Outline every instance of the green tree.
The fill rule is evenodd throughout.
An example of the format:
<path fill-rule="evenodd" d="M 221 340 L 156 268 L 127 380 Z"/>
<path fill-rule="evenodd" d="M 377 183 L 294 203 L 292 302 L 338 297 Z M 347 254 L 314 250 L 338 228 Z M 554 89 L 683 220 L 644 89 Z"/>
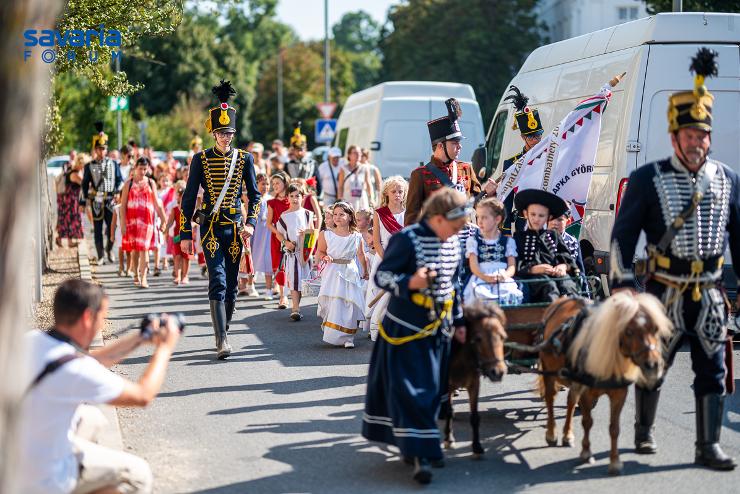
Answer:
<path fill-rule="evenodd" d="M 347 12 L 332 29 L 335 44 L 337 48 L 346 52 L 351 63 L 357 91 L 378 83 L 382 64 L 378 47 L 381 31 L 379 24 L 365 11 Z"/>
<path fill-rule="evenodd" d="M 740 12 L 740 0 L 683 0 L 683 12 L 719 12 L 736 13 Z M 672 12 L 673 6 L 673 0 L 645 0 L 648 13 L 653 14 L 664 12 Z"/>
<path fill-rule="evenodd" d="M 315 104 L 324 100 L 323 45 L 320 41 L 311 43 L 298 43 L 283 49 L 283 89 L 285 121 L 283 123 L 287 134 L 291 131 L 291 126 L 294 121 L 302 121 L 303 131 L 308 137 L 309 143 L 313 143 L 313 125 L 318 116 Z M 277 137 L 277 56 L 273 56 L 264 63 L 261 69 L 253 115 L 254 136 L 258 140 L 267 141 Z M 331 47 L 330 51 L 331 59 L 331 92 L 333 101 L 343 101 L 354 91 L 355 85 L 351 63 L 345 52 Z"/>
<path fill-rule="evenodd" d="M 383 80 L 428 80 L 461 82 L 471 84 L 476 93 L 485 122 L 489 121 L 507 84 L 531 51 L 542 44 L 541 29 L 532 10 L 537 0 L 409 0 L 390 9 L 388 21 L 393 30 L 384 32 L 380 45 L 383 55 Z"/>
<path fill-rule="evenodd" d="M 377 51 L 380 34 L 380 26 L 367 12 L 361 10 L 354 12 L 350 12 L 343 15 L 339 22 L 332 27 L 334 41 L 339 48 L 356 53 L 362 53 L 366 52 Z"/>

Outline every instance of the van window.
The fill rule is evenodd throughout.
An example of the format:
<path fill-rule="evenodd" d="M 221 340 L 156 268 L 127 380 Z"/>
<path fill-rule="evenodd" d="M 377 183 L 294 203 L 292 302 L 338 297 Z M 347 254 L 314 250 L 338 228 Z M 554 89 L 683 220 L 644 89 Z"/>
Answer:
<path fill-rule="evenodd" d="M 489 176 L 497 169 L 501 153 L 502 144 L 503 140 L 508 113 L 509 112 L 505 110 L 498 113 L 495 117 L 494 121 L 487 145 L 487 153 L 486 176 Z"/>
<path fill-rule="evenodd" d="M 345 155 L 345 149 L 347 142 L 347 141 L 349 129 L 348 127 L 340 130 L 338 135 L 337 142 L 337 147 L 339 147 L 342 151 L 342 155 Z"/>

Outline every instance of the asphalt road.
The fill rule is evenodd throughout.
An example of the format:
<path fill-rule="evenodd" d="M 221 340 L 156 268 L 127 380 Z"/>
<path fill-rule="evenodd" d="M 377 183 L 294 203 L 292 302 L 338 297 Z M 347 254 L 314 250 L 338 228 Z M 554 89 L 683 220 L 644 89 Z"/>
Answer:
<path fill-rule="evenodd" d="M 578 461 L 579 448 L 547 447 L 544 440 L 546 411 L 533 391 L 533 376 L 507 376 L 502 383 L 483 383 L 481 437 L 487 452 L 481 461 L 471 459 L 466 395 L 463 391 L 456 400 L 456 448 L 448 452 L 447 467 L 436 471 L 433 484 L 422 489 L 410 479 L 411 471 L 387 448 L 366 442 L 359 434 L 371 343 L 366 337 L 358 337 L 356 349 L 333 348 L 322 343 L 314 298 L 304 301 L 304 321 L 295 323 L 288 320 L 288 311 L 275 309 L 276 304 L 254 299 L 239 299 L 230 337 L 234 352 L 227 362 L 216 361 L 205 284 L 195 271 L 190 287 L 175 287 L 168 275 L 151 279 L 149 290 L 137 289 L 129 279 L 118 278 L 110 265 L 98 270 L 97 278 L 104 283 L 111 298 L 111 318 L 120 333 L 134 327 L 146 312 L 182 311 L 189 321 L 186 333 L 175 351 L 161 395 L 148 409 L 118 410 L 126 449 L 148 460 L 154 472 L 157 492 L 242 493 L 361 493 L 426 491 L 431 492 L 503 492 L 512 491 L 561 493 L 688 492 L 737 493 L 740 471 L 720 473 L 693 467 L 694 402 L 690 387 L 692 376 L 688 352 L 681 351 L 666 381 L 659 409 L 657 436 L 661 450 L 653 457 L 631 453 L 633 402 L 632 392 L 622 415 L 621 458 L 625 465 L 622 477 L 608 477 L 608 409 L 603 398 L 596 407 L 592 444 L 597 463 L 585 466 Z M 740 459 L 740 396 L 729 397 L 722 442 L 725 451 Z M 145 369 L 151 349 L 142 348 L 115 369 L 133 380 Z M 562 420 L 566 393 L 559 393 L 556 412 Z M 580 446 L 580 417 L 576 417 L 576 439 Z M 740 363 L 740 352 L 735 353 L 736 368 Z"/>

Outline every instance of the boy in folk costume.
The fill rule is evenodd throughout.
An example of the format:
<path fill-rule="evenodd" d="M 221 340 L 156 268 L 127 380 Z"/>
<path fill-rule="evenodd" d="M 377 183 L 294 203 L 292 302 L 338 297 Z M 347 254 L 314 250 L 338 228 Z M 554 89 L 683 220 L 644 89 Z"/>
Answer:
<path fill-rule="evenodd" d="M 289 209 L 281 214 L 277 224 L 277 238 L 281 244 L 285 258 L 284 265 L 286 284 L 286 288 L 291 291 L 292 311 L 290 315 L 291 320 L 298 321 L 302 319 L 300 311 L 301 289 L 301 282 L 309 277 L 311 269 L 310 262 L 311 249 L 304 249 L 304 241 L 307 235 L 313 235 L 315 220 L 313 212 L 302 207 L 304 200 L 303 187 L 299 184 L 290 184 L 287 189 L 288 198 L 290 205 Z"/>
<path fill-rule="evenodd" d="M 318 300 L 318 316 L 322 318 L 323 340 L 333 345 L 354 348 L 354 336 L 359 328 L 359 322 L 364 320 L 364 300 L 363 279 L 367 279 L 368 275 L 361 276 L 358 264 L 364 273 L 369 273 L 361 235 L 357 230 L 354 209 L 347 203 L 341 201 L 333 204 L 333 216 L 334 228 L 325 230 L 319 234 L 317 249 L 317 257 L 326 264 L 321 274 L 321 284 Z"/>
<path fill-rule="evenodd" d="M 723 257 L 729 245 L 735 274 L 740 279 L 740 180 L 735 172 L 725 164 L 708 158 L 711 144 L 713 96 L 705 86 L 705 78 L 718 75 L 717 52 L 702 47 L 693 59 L 690 69 L 695 73 L 694 90 L 676 92 L 669 97 L 668 116 L 673 154 L 668 158 L 647 164 L 632 172 L 612 234 L 611 275 L 613 290 L 634 290 L 636 286 L 632 264 L 641 231 L 645 232 L 648 258 L 639 275 L 646 276 L 645 290 L 661 299 L 676 329 L 667 347 L 666 360 L 669 366 L 685 340 L 689 344 L 694 378 L 692 387 L 696 406 L 695 463 L 717 470 L 733 470 L 736 466 L 735 460 L 724 453 L 719 444 L 724 412 L 725 395 L 734 382 L 731 377 L 732 353 L 732 337 L 728 335 L 728 305 L 722 285 Z M 654 429 L 661 384 L 651 389 L 635 384 L 635 445 L 637 454 L 654 454 L 657 450 Z"/>
<path fill-rule="evenodd" d="M 466 223 L 469 210 L 466 197 L 458 191 L 446 187 L 426 200 L 419 223 L 405 228 L 391 237 L 375 276 L 376 284 L 391 295 L 386 313 L 379 327 L 379 337 L 373 349 L 370 365 L 362 433 L 367 439 L 397 446 L 404 460 L 414 464 L 414 480 L 425 484 L 431 481 L 431 464 L 443 461 L 437 418 L 440 407 L 447 399 L 449 354 L 452 334 L 461 342 L 465 342 L 465 330 L 460 297 L 459 276 L 461 253 L 456 234 Z"/>
<path fill-rule="evenodd" d="M 378 266 L 383 258 L 391 236 L 401 230 L 405 211 L 404 205 L 408 186 L 406 180 L 399 176 L 392 176 L 384 181 L 381 190 L 381 207 L 374 212 L 372 219 L 373 242 L 375 253 L 371 261 L 370 276 L 366 297 L 366 319 L 370 322 L 369 329 L 371 341 L 377 341 L 378 327 L 381 320 L 386 311 L 390 294 L 377 286 L 373 280 Z"/>
<path fill-rule="evenodd" d="M 549 303 L 564 295 L 579 296 L 579 288 L 572 279 L 561 279 L 571 276 L 575 276 L 579 273 L 576 264 L 561 236 L 557 231 L 547 229 L 548 221 L 565 213 L 568 206 L 564 200 L 552 193 L 537 189 L 527 189 L 517 192 L 514 204 L 518 212 L 522 211 L 526 220 L 526 228 L 522 231 L 516 231 L 514 235 L 518 256 L 516 273 L 518 278 L 526 280 L 536 280 L 525 284 L 525 291 L 529 292 L 529 302 L 542 302 Z"/>
<path fill-rule="evenodd" d="M 193 254 L 191 218 L 199 226 L 200 236 L 208 269 L 209 282 L 208 293 L 218 359 L 226 359 L 231 353 L 231 347 L 227 339 L 227 331 L 234 313 L 238 286 L 238 270 L 243 240 L 252 236 L 260 202 L 260 196 L 256 184 L 252 154 L 230 146 L 236 130 L 236 110 L 228 104 L 229 99 L 236 94 L 230 83 L 222 81 L 212 90 L 221 104 L 209 110 L 209 116 L 205 124 L 207 131 L 212 133 L 216 142 L 215 146 L 194 155 L 182 203 L 183 222 L 180 226 L 181 248 L 185 254 Z M 246 219 L 241 213 L 241 194 L 245 186 L 249 200 Z M 196 213 L 195 208 L 199 186 L 204 190 L 201 206 Z"/>

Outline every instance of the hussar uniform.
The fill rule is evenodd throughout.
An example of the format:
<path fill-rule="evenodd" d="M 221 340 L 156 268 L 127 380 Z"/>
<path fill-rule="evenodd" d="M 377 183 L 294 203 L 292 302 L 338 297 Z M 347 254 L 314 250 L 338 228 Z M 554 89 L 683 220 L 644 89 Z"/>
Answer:
<path fill-rule="evenodd" d="M 456 161 L 447 156 L 447 161 L 440 161 L 433 157 L 427 164 L 423 164 L 412 171 L 409 180 L 404 224 L 409 225 L 417 221 L 424 201 L 436 191 L 446 186 L 464 193 L 469 197 L 476 197 L 480 192 L 481 188 L 471 163 Z M 458 120 L 462 113 L 459 104 L 456 99 L 452 98 L 446 101 L 448 115 L 427 122 L 428 129 L 432 146 L 448 141 L 459 141 L 464 138 L 460 128 Z"/>
<path fill-rule="evenodd" d="M 243 246 L 240 231 L 245 224 L 255 227 L 261 196 L 257 189 L 252 154 L 234 147 L 225 154 L 213 147 L 199 152 L 193 156 L 187 185 L 182 198 L 182 221 L 180 227 L 180 240 L 193 240 L 191 219 L 198 224 L 201 243 L 208 269 L 209 284 L 208 291 L 211 315 L 219 358 L 226 358 L 231 351 L 226 335 L 234 311 L 238 288 L 238 270 Z M 208 132 L 225 131 L 235 132 L 236 110 L 228 104 L 228 99 L 235 93 L 228 81 L 213 88 L 220 101 L 220 105 L 211 109 L 205 125 Z M 246 219 L 241 216 L 241 199 L 244 187 L 249 200 Z M 199 187 L 204 191 L 200 209 L 194 211 Z M 227 178 L 233 161 L 232 179 Z M 217 210 L 216 204 L 223 191 L 223 197 Z"/>
<path fill-rule="evenodd" d="M 682 162 L 682 157 L 675 154 L 669 158 L 646 164 L 631 174 L 612 233 L 611 275 L 613 287 L 633 287 L 635 278 L 633 259 L 640 231 L 646 234 L 648 260 L 634 265 L 640 273 L 646 275 L 645 289 L 662 300 L 675 326 L 673 337 L 667 344 L 667 361 L 669 366 L 682 342 L 688 340 L 694 374 L 693 390 L 696 403 L 696 462 L 717 469 L 731 469 L 736 465 L 719 447 L 726 383 L 725 351 L 728 340 L 727 308 L 721 285 L 723 257 L 729 241 L 735 273 L 740 276 L 740 210 L 740 186 L 736 173 L 723 163 L 708 158 L 697 172 L 690 171 Z M 704 79 L 717 73 L 715 53 L 703 47 L 694 59 L 691 68 L 696 73 L 695 90 L 675 93 L 669 97 L 669 131 L 675 133 L 684 128 L 694 128 L 711 132 L 713 96 L 704 85 Z M 653 428 L 660 388 L 648 389 L 636 385 L 636 408 L 635 441 L 638 453 L 654 453 L 656 449 Z"/>
<path fill-rule="evenodd" d="M 511 101 L 515 108 L 513 130 L 519 130 L 521 136 L 531 136 L 542 135 L 544 131 L 538 110 L 528 106 L 529 98 L 522 93 L 516 86 L 511 85 L 509 89 L 510 93 L 503 101 Z M 504 206 L 506 214 L 506 221 L 502 222 L 501 229 L 505 235 L 512 235 L 514 231 L 520 231 L 524 229 L 526 223 L 518 214 L 514 207 L 514 200 L 516 192 L 509 194 L 504 202 Z M 527 152 L 526 148 L 522 148 L 522 151 L 507 159 L 503 163 L 503 170 L 504 172 L 512 166 Z"/>
<path fill-rule="evenodd" d="M 81 205 L 89 205 L 93 216 L 94 238 L 98 264 L 103 264 L 105 260 L 104 256 L 107 252 L 109 262 L 113 260 L 112 250 L 115 240 L 111 238 L 110 231 L 115 203 L 115 198 L 122 188 L 124 182 L 121 172 L 119 163 L 105 156 L 102 160 L 94 160 L 85 165 L 81 187 L 82 194 L 81 199 Z M 103 122 L 95 122 L 96 132 L 92 138 L 92 149 L 103 147 L 107 149 L 108 137 L 103 131 Z"/>

